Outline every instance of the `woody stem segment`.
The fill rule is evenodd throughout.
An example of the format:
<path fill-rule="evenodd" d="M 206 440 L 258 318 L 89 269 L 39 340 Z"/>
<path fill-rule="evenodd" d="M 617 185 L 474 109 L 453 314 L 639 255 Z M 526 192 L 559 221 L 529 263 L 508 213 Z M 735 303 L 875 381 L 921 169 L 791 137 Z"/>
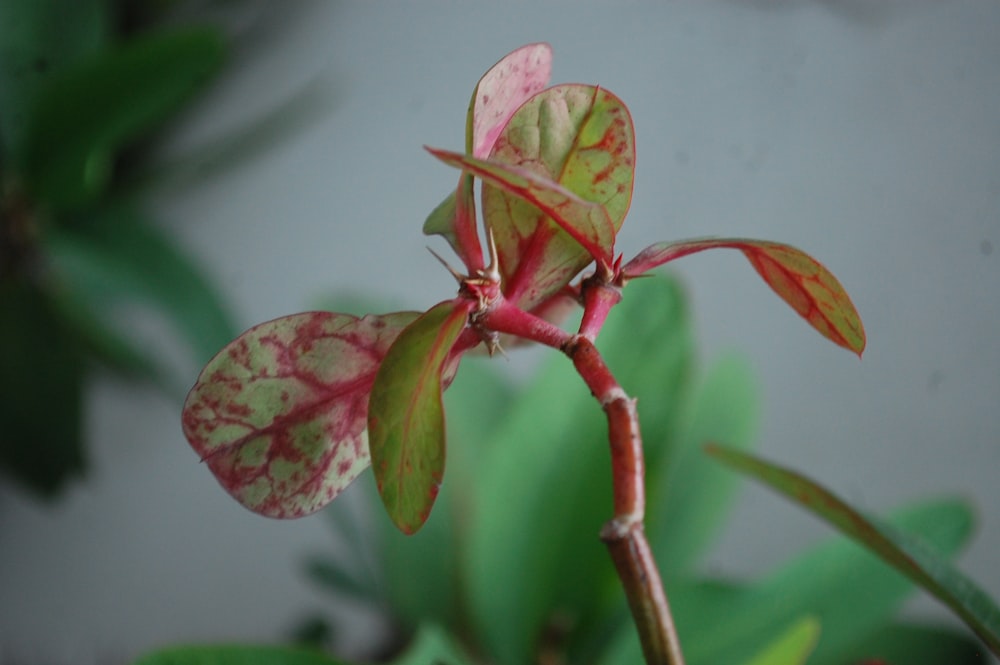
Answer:
<path fill-rule="evenodd" d="M 634 399 L 629 398 L 616 382 L 593 343 L 585 337 L 577 336 L 563 349 L 602 406 L 608 418 L 613 478 L 614 517 L 602 528 L 601 537 L 608 549 L 623 585 L 638 632 L 647 665 L 683 665 L 684 661 L 675 627 L 658 570 L 645 535 L 643 526 L 645 501 L 643 449 Z"/>

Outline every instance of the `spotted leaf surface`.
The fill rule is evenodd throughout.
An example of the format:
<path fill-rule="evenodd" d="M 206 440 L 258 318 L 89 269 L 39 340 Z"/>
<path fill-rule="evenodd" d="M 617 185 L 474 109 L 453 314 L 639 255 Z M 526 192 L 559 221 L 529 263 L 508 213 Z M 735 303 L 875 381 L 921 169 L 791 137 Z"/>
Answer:
<path fill-rule="evenodd" d="M 205 367 L 185 403 L 182 422 L 185 435 L 224 488 L 249 510 L 271 517 L 290 518 L 306 515 L 324 507 L 370 463 L 365 429 L 369 396 L 378 368 L 396 337 L 418 314 L 406 312 L 360 318 L 327 312 L 308 312 L 284 317 L 253 327 L 221 350 Z"/>
<path fill-rule="evenodd" d="M 815 329 L 833 342 L 860 355 L 865 348 L 866 338 L 862 322 L 848 294 L 833 274 L 819 262 L 804 252 L 789 245 L 767 241 L 728 238 L 730 239 L 699 239 L 659 243 L 646 248 L 623 267 L 625 276 L 635 277 L 653 268 L 686 255 L 714 248 L 730 248 L 740 250 L 768 285 Z"/>
<path fill-rule="evenodd" d="M 557 184 L 580 199 L 597 204 L 603 208 L 612 227 L 612 236 L 620 227 L 630 206 L 635 162 L 634 131 L 630 115 L 623 102 L 608 91 L 589 85 L 570 84 L 548 88 L 525 102 L 508 121 L 492 149 L 490 160 L 528 171 Z M 510 189 L 489 184 L 484 186 L 482 198 L 484 219 L 495 235 L 507 297 L 523 308 L 530 309 L 564 286 L 591 261 L 591 254 L 543 209 Z M 611 254 L 613 247 L 602 234 L 599 240 L 604 254 Z"/>
<path fill-rule="evenodd" d="M 379 492 L 389 515 L 400 530 L 406 533 L 415 533 L 426 520 L 436 497 L 443 476 L 445 456 L 445 425 L 442 395 L 451 352 L 468 319 L 471 301 L 445 301 L 432 308 L 405 329 L 390 349 L 378 372 L 371 394 L 368 416 L 368 427 L 373 468 Z"/>
<path fill-rule="evenodd" d="M 517 109 L 532 96 L 545 88 L 551 76 L 552 50 L 547 43 L 535 43 L 518 48 L 497 62 L 478 82 L 470 106 L 468 120 L 472 145 L 467 147 L 474 157 L 483 158 L 488 156 L 503 128 Z"/>

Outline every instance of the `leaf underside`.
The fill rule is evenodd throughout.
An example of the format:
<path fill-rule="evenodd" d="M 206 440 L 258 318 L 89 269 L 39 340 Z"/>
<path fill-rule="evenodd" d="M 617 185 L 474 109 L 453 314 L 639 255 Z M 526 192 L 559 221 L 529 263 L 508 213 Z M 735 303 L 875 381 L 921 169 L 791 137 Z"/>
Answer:
<path fill-rule="evenodd" d="M 369 394 L 379 366 L 393 341 L 418 314 L 406 312 L 360 318 L 327 312 L 308 312 L 279 318 L 252 328 L 221 350 L 205 367 L 186 401 L 182 419 L 185 436 L 222 485 L 237 500 L 252 511 L 271 517 L 290 518 L 304 516 L 326 505 L 370 463 L 365 428 Z"/>

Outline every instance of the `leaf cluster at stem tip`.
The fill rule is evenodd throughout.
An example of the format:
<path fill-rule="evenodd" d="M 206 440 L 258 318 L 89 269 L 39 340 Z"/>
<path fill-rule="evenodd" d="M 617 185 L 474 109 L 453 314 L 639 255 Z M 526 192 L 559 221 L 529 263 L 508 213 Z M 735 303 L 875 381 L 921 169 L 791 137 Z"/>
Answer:
<path fill-rule="evenodd" d="M 776 242 L 737 238 L 697 239 L 653 244 L 628 261 L 615 253 L 615 241 L 631 203 L 635 164 L 634 127 L 626 105 L 606 89 L 580 83 L 548 87 L 553 52 L 546 43 L 524 45 L 503 58 L 480 79 L 469 102 L 464 153 L 427 147 L 432 156 L 461 171 L 456 187 L 428 217 L 423 231 L 444 237 L 464 264 L 466 275 L 450 268 L 459 283 L 458 295 L 421 314 L 406 312 L 360 318 L 322 312 L 296 314 L 254 327 L 226 346 L 202 371 L 184 406 L 185 435 L 228 492 L 250 509 L 274 517 L 298 517 L 323 507 L 372 462 L 379 491 L 391 518 L 404 533 L 416 532 L 427 518 L 441 482 L 445 455 L 445 421 L 441 397 L 464 353 L 483 343 L 493 353 L 502 340 L 526 340 L 566 351 L 575 338 L 593 341 L 628 281 L 677 258 L 707 249 L 726 248 L 740 250 L 763 280 L 814 328 L 833 342 L 860 355 L 866 342 L 861 321 L 844 288 L 824 266 L 801 250 Z M 583 306 L 582 324 L 575 336 L 557 326 L 569 307 Z M 590 263 L 596 268 L 590 276 L 571 284 Z M 484 255 L 480 240 L 480 222 L 489 242 Z M 478 211 L 474 180 L 482 182 Z"/>

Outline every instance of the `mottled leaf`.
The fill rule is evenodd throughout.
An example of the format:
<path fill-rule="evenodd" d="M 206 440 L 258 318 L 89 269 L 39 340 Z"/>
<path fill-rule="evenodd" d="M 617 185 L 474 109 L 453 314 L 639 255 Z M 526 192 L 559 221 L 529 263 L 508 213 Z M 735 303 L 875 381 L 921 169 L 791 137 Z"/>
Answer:
<path fill-rule="evenodd" d="M 403 533 L 415 533 L 426 520 L 437 494 L 443 476 L 445 449 L 445 423 L 442 397 L 444 377 L 452 349 L 468 319 L 470 302 L 457 300 L 439 303 L 407 327 L 392 345 L 378 371 L 372 391 L 368 414 L 369 442 L 375 476 L 380 495 L 390 517 Z"/>
<path fill-rule="evenodd" d="M 860 543 L 929 592 L 954 611 L 989 647 L 994 654 L 1000 655 L 1000 609 L 978 586 L 922 541 L 907 534 L 882 521 L 862 515 L 826 489 L 802 475 L 744 453 L 710 445 L 708 452 L 727 465 L 756 478 L 828 522 L 846 535 Z"/>
<path fill-rule="evenodd" d="M 798 621 L 749 661 L 745 665 L 803 665 L 814 649 L 820 633 L 820 624 L 815 618 L 807 617 Z"/>
<path fill-rule="evenodd" d="M 572 192 L 553 181 L 530 170 L 492 160 L 478 159 L 461 154 L 427 147 L 430 153 L 448 165 L 462 169 L 489 184 L 530 203 L 544 213 L 583 247 L 593 258 L 611 266 L 615 231 L 606 210 L 599 204 L 583 200 Z"/>
<path fill-rule="evenodd" d="M 624 266 L 623 273 L 628 277 L 638 276 L 653 268 L 686 255 L 714 248 L 730 248 L 740 250 L 770 287 L 820 333 L 835 343 L 860 355 L 864 349 L 866 341 L 862 322 L 847 293 L 833 274 L 811 256 L 791 246 L 775 242 L 735 238 L 710 238 L 658 243 L 646 248 Z"/>
<path fill-rule="evenodd" d="M 175 112 L 221 65 L 225 44 L 218 30 L 204 28 L 187 28 L 137 38 L 121 46 L 103 51 L 54 73 L 39 87 L 23 130 L 23 139 L 15 148 L 16 167 L 32 194 L 52 206 L 65 207 L 86 204 L 102 192 L 109 181 L 114 151 Z"/>
<path fill-rule="evenodd" d="M 378 368 L 394 339 L 418 315 L 408 312 L 360 318 L 327 312 L 308 312 L 276 319 L 250 329 L 224 348 L 202 371 L 183 408 L 183 430 L 193 448 L 201 455 L 224 488 L 247 508 L 266 516 L 282 518 L 298 517 L 314 512 L 328 503 L 368 465 L 369 457 L 365 432 L 369 394 Z"/>
<path fill-rule="evenodd" d="M 619 229 L 630 205 L 635 161 L 635 151 L 632 121 L 626 106 L 610 92 L 593 86 L 570 84 L 549 88 L 531 98 L 514 113 L 496 141 L 490 156 L 490 161 L 530 171 L 545 180 L 554 182 L 583 200 L 598 204 L 605 210 L 614 232 Z M 483 188 L 483 216 L 496 238 L 507 297 L 528 310 L 560 289 L 591 261 L 591 254 L 535 204 L 499 187 L 488 185 Z M 606 242 L 606 229 L 600 229 L 600 235 L 594 239 L 603 250 L 600 254 L 610 254 L 612 245 Z"/>
<path fill-rule="evenodd" d="M 552 49 L 547 43 L 535 43 L 520 47 L 497 62 L 479 81 L 474 91 L 467 120 L 468 125 L 467 140 L 472 144 L 465 147 L 474 157 L 483 158 L 488 156 L 502 130 L 516 110 L 533 95 L 541 91 L 547 84 L 551 75 Z"/>

